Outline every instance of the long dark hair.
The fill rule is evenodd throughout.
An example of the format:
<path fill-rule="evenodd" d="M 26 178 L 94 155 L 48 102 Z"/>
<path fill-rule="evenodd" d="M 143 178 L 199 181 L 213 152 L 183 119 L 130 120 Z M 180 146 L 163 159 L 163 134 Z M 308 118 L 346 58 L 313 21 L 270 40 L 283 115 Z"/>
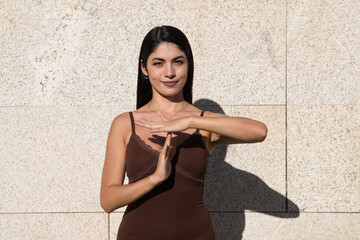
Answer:
<path fill-rule="evenodd" d="M 183 32 L 176 28 L 171 26 L 159 26 L 161 27 L 156 27 L 149 31 L 143 40 L 140 52 L 138 70 L 137 97 L 137 104 L 136 108 L 138 109 L 146 104 L 151 100 L 152 96 L 152 88 L 149 79 L 145 79 L 145 77 L 141 69 L 141 60 L 143 63 L 145 67 L 149 56 L 156 48 L 160 43 L 167 42 L 176 44 L 181 50 L 185 53 L 188 60 L 188 67 L 187 80 L 183 90 L 184 99 L 191 104 L 192 102 L 192 88 L 194 65 L 192 51 L 188 40 Z"/>

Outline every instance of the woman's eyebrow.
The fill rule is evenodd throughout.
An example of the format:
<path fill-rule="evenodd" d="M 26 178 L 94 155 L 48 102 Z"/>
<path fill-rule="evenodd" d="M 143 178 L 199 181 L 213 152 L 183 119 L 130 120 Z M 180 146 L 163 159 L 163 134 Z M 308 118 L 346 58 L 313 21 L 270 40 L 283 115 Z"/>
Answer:
<path fill-rule="evenodd" d="M 156 60 L 161 61 L 165 61 L 165 60 L 161 58 L 156 57 L 154 58 L 150 61 L 155 61 Z"/>
<path fill-rule="evenodd" d="M 185 58 L 184 59 L 186 58 L 182 55 L 179 56 L 174 58 L 173 60 L 177 60 L 181 58 Z"/>
<path fill-rule="evenodd" d="M 151 61 L 156 61 L 154 60 L 160 61 L 164 61 L 166 60 L 158 57 L 153 58 Z M 174 60 L 181 59 L 179 58 L 184 58 L 184 59 L 186 58 L 182 55 L 178 56 L 172 59 Z"/>

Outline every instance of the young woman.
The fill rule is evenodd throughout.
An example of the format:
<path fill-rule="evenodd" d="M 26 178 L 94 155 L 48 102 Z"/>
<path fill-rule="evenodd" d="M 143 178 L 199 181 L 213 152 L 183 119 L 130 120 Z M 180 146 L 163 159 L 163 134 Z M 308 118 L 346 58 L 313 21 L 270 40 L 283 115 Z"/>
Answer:
<path fill-rule="evenodd" d="M 145 37 L 140 50 L 137 95 L 137 110 L 129 113 L 122 113 L 113 120 L 108 138 L 101 188 L 101 204 L 104 210 L 108 213 L 123 206 L 128 205 L 119 228 L 117 238 L 123 240 L 131 239 L 148 240 L 203 240 L 214 239 L 214 232 L 208 212 L 202 201 L 203 196 L 204 182 L 208 154 L 219 144 L 251 143 L 263 141 L 267 133 L 267 128 L 263 123 L 246 118 L 238 117 L 229 117 L 225 115 L 200 110 L 192 105 L 193 58 L 191 48 L 186 37 L 179 29 L 169 26 L 162 26 L 153 28 Z M 125 171 L 129 179 L 129 184 L 123 184 Z"/>

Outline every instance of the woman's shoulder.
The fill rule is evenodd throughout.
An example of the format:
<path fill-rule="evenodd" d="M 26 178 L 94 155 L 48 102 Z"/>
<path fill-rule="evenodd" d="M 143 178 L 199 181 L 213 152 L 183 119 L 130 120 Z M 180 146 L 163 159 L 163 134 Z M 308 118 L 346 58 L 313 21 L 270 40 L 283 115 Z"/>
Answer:
<path fill-rule="evenodd" d="M 123 132 L 127 132 L 130 128 L 131 127 L 130 112 L 123 112 L 115 117 L 112 122 L 111 127 L 114 130 Z"/>
<path fill-rule="evenodd" d="M 121 113 L 114 118 L 113 121 L 114 122 L 122 122 L 126 121 L 126 118 L 128 121 L 131 113 L 129 112 L 124 112 L 122 113 Z"/>

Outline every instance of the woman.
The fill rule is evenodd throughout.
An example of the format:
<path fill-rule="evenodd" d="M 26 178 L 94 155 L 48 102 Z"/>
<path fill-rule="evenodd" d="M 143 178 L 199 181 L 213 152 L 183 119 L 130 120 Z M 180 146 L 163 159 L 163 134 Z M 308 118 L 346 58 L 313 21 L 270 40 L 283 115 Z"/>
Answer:
<path fill-rule="evenodd" d="M 208 212 L 202 201 L 205 175 L 208 154 L 219 144 L 251 143 L 263 141 L 267 133 L 267 128 L 263 123 L 249 119 L 202 111 L 192 105 L 193 58 L 190 45 L 185 35 L 179 29 L 169 26 L 162 26 L 152 29 L 144 38 L 140 52 L 139 63 L 137 101 L 137 110 L 129 113 L 122 113 L 113 120 L 108 138 L 101 188 L 101 204 L 104 210 L 108 213 L 123 206 L 128 205 L 119 229 L 117 238 L 123 240 L 132 239 L 201 240 L 214 239 L 214 233 Z M 129 179 L 129 184 L 123 184 L 125 171 Z"/>

